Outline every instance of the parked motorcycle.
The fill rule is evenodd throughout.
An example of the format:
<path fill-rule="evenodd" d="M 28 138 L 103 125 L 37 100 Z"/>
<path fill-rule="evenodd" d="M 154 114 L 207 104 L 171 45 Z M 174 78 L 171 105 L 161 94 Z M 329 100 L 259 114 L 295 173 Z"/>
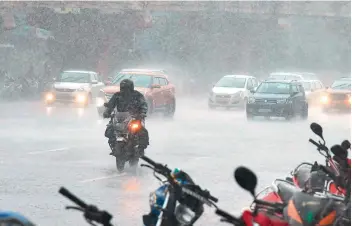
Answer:
<path fill-rule="evenodd" d="M 116 159 L 116 167 L 119 172 L 123 171 L 125 167 L 125 163 L 128 161 L 130 166 L 136 168 L 139 161 L 140 156 L 144 155 L 144 153 L 140 153 L 138 146 L 138 136 L 135 134 L 142 129 L 142 125 L 140 120 L 135 120 L 129 112 L 117 112 L 115 108 L 115 110 L 111 116 L 115 137 L 116 140 L 111 148 L 112 150 L 112 154 Z"/>
<path fill-rule="evenodd" d="M 245 211 L 239 219 L 230 215 L 216 213 L 225 218 L 225 221 L 235 225 L 242 225 L 251 226 L 255 225 L 266 226 L 274 226 L 278 225 L 282 226 L 287 225 L 296 226 L 312 226 L 319 225 L 330 226 L 350 225 L 350 200 L 349 196 L 344 199 L 340 196 L 325 194 L 309 193 L 302 191 L 295 192 L 287 204 L 270 202 L 258 199 L 255 195 L 255 189 L 257 182 L 256 174 L 244 167 L 238 167 L 235 172 L 235 179 L 240 186 L 251 193 L 254 198 L 252 211 Z M 331 177 L 336 182 L 337 178 L 326 166 L 319 165 L 319 168 Z M 349 191 L 350 189 L 350 179 L 349 181 Z"/>
<path fill-rule="evenodd" d="M 177 170 L 172 172 L 167 166 L 155 162 L 146 156 L 142 156 L 141 159 L 147 162 L 150 165 L 141 164 L 142 167 L 148 167 L 154 171 L 154 176 L 163 183 L 159 188 L 150 194 L 149 203 L 151 210 L 147 215 L 143 215 L 143 222 L 145 226 L 188 226 L 192 225 L 200 218 L 203 213 L 204 209 L 203 205 L 215 206 L 215 202 L 219 201 L 206 190 L 202 190 L 200 186 L 196 185 L 190 176 L 186 172 Z M 166 181 L 161 180 L 156 174 L 160 174 L 166 178 Z"/>
<path fill-rule="evenodd" d="M 336 176 L 343 174 L 347 177 L 349 176 L 350 168 L 347 162 L 347 150 L 344 150 L 341 145 L 336 145 L 332 146 L 330 150 L 335 156 L 331 156 L 323 135 L 323 130 L 321 126 L 316 123 L 311 123 L 311 130 L 323 140 L 323 143 L 315 141 L 311 139 L 308 141 L 316 146 L 318 151 L 321 155 L 325 157 L 326 165 Z M 310 176 L 312 170 L 313 164 L 304 162 L 298 166 L 291 172 L 292 178 L 289 177 L 285 179 L 292 182 L 298 187 L 303 188 L 306 182 Z M 327 188 L 328 192 L 339 195 L 344 195 L 346 191 L 342 188 L 335 185 L 331 178 L 326 177 L 326 187 L 322 188 L 323 189 Z M 349 142 L 345 140 L 342 144 Z"/>
<path fill-rule="evenodd" d="M 59 193 L 67 198 L 76 204 L 78 206 L 66 206 L 66 209 L 71 209 L 80 211 L 84 213 L 84 217 L 87 222 L 91 225 L 95 226 L 94 222 L 98 223 L 104 226 L 112 226 L 111 222 L 112 216 L 111 214 L 106 211 L 103 211 L 99 210 L 96 206 L 92 205 L 88 205 L 73 194 L 65 188 L 61 187 L 59 190 Z"/>

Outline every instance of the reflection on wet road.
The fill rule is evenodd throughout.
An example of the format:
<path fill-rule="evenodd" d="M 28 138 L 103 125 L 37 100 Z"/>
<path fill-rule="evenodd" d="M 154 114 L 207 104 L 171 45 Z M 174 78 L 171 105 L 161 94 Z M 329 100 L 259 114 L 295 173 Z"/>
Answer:
<path fill-rule="evenodd" d="M 149 192 L 158 187 L 158 182 L 147 169 L 139 169 L 136 175 L 128 171 L 121 175 L 117 174 L 114 159 L 108 155 L 109 149 L 103 134 L 107 121 L 98 119 L 96 109 L 70 108 L 63 106 L 47 108 L 38 103 L 17 103 L 15 104 L 1 104 L 0 122 L 2 126 L 0 130 L 0 175 L 1 179 L 0 194 L 2 208 L 21 212 L 30 218 L 39 225 L 86 225 L 80 213 L 72 213 L 64 210 L 64 204 L 71 204 L 57 193 L 60 186 L 65 186 L 84 200 L 107 210 L 114 214 L 119 225 L 142 225 L 142 214 L 149 211 L 148 200 Z M 327 141 L 330 146 L 350 137 L 350 116 L 337 114 L 327 115 L 323 114 L 317 109 L 311 109 L 308 121 L 281 122 L 276 120 L 268 121 L 259 120 L 248 123 L 242 111 L 208 110 L 205 100 L 179 100 L 177 111 L 174 120 L 164 120 L 158 117 L 153 117 L 147 120 L 147 127 L 150 132 L 150 145 L 146 152 L 153 159 L 167 164 L 171 167 L 179 167 L 191 174 L 195 181 L 218 197 L 220 206 L 232 210 L 236 214 L 244 207 L 250 204 L 250 196 L 237 186 L 232 178 L 234 167 L 241 165 L 247 165 L 258 173 L 259 184 L 261 188 L 271 183 L 274 178 L 284 176 L 296 165 L 302 161 L 316 160 L 325 161 L 308 142 L 309 137 L 316 138 L 309 129 L 309 124 L 314 121 L 322 124 Z M 199 221 L 198 225 L 216 223 L 219 219 L 213 214 L 211 209 L 207 209 L 205 214 Z"/>

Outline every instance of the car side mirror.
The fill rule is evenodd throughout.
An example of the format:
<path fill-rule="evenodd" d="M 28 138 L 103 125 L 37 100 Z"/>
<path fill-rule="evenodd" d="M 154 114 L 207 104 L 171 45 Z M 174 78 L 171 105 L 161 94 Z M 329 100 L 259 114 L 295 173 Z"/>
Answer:
<path fill-rule="evenodd" d="M 252 89 L 249 89 L 250 93 L 255 93 L 255 89 L 254 88 L 250 88 Z"/>
<path fill-rule="evenodd" d="M 150 87 L 153 89 L 156 88 L 160 88 L 162 87 L 158 84 L 154 84 Z"/>
<path fill-rule="evenodd" d="M 103 82 L 105 83 L 104 84 L 108 86 L 111 85 L 111 81 L 107 80 Z"/>
<path fill-rule="evenodd" d="M 292 97 L 298 94 L 300 92 L 292 92 L 291 94 L 291 98 Z"/>
<path fill-rule="evenodd" d="M 92 79 L 91 84 L 98 84 L 98 81 L 97 80 L 93 80 Z"/>

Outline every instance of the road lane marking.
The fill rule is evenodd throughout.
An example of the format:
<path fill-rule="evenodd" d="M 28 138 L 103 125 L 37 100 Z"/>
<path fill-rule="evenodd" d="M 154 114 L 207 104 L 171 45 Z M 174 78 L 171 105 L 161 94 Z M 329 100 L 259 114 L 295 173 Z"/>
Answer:
<path fill-rule="evenodd" d="M 126 174 L 124 171 L 123 173 L 109 176 L 100 177 L 91 179 L 85 179 L 87 180 L 78 181 L 81 183 L 85 183 L 97 181 L 102 180 L 114 178 L 119 177 L 126 175 Z"/>
<path fill-rule="evenodd" d="M 43 154 L 51 152 L 63 151 L 71 149 L 67 147 L 63 147 L 65 148 L 59 148 L 47 150 L 40 151 L 36 151 L 27 153 L 27 154 L 34 155 L 39 154 Z"/>

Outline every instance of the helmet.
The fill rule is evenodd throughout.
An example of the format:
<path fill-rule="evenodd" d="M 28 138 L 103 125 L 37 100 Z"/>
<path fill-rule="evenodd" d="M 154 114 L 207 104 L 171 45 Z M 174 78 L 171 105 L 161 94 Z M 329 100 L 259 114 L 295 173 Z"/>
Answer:
<path fill-rule="evenodd" d="M 120 83 L 120 92 L 123 93 L 131 93 L 134 89 L 134 84 L 132 80 L 128 79 L 123 79 Z"/>

